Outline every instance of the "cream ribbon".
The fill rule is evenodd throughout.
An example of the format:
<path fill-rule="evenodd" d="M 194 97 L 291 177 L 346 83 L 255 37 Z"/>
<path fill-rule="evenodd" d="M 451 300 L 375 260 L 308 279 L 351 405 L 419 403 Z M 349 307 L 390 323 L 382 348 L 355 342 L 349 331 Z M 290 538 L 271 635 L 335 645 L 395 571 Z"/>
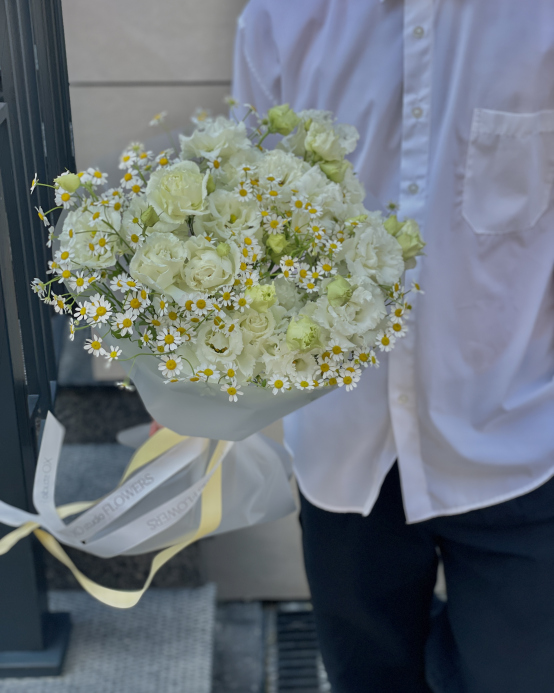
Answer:
<path fill-rule="evenodd" d="M 137 524 L 144 523 L 152 513 L 148 513 L 109 535 L 83 544 L 81 533 L 76 539 L 74 532 L 76 528 L 85 527 L 91 518 L 85 511 L 93 512 L 95 507 L 136 483 L 137 474 L 131 480 L 130 476 L 144 468 L 153 471 L 154 482 L 148 488 L 149 492 L 192 462 L 209 445 L 209 441 L 179 435 L 167 429 L 161 429 L 136 451 L 116 490 L 99 501 L 76 502 L 54 508 L 53 501 L 55 474 L 63 440 L 64 429 L 49 412 L 47 419 L 38 461 L 33 494 L 33 499 L 39 513 L 35 515 L 0 502 L 0 521 L 18 527 L 0 540 L 0 555 L 7 553 L 19 540 L 33 533 L 50 553 L 69 569 L 82 587 L 97 600 L 116 608 L 129 608 L 137 604 L 150 585 L 157 572 L 174 556 L 192 543 L 216 530 L 220 525 L 222 513 L 222 474 L 221 463 L 233 444 L 227 441 L 219 441 L 215 446 L 203 478 L 186 491 L 155 509 L 156 514 L 162 512 L 165 506 L 179 503 L 179 499 L 190 499 L 184 512 L 189 512 L 197 500 L 202 503 L 199 528 L 179 538 L 175 543 L 159 552 L 153 559 L 146 582 L 140 590 L 126 591 L 103 587 L 85 576 L 75 565 L 54 535 L 58 536 L 66 544 L 86 550 L 96 555 L 114 555 L 142 542 L 145 536 L 137 536 Z M 107 522 L 95 524 L 94 531 L 87 530 L 84 536 L 88 538 L 107 526 L 147 494 L 128 498 L 122 512 L 114 512 Z M 188 448 L 186 455 L 181 454 L 181 464 L 176 464 L 176 449 L 186 441 Z M 83 513 L 77 520 L 66 525 L 62 520 L 78 513 Z M 182 518 L 182 514 L 163 526 L 163 530 Z M 135 531 L 126 528 L 134 524 Z"/>

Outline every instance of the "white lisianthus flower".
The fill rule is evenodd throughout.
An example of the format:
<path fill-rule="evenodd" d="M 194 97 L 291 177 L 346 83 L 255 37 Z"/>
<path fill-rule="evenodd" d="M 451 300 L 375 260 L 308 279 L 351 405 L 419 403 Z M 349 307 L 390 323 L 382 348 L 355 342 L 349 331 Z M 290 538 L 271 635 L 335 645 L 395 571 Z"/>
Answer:
<path fill-rule="evenodd" d="M 213 245 L 203 237 L 192 236 L 184 243 L 188 260 L 182 269 L 180 287 L 185 291 L 210 293 L 220 287 L 233 284 L 240 265 L 240 254 L 237 245 L 231 240 L 217 246 Z"/>
<path fill-rule="evenodd" d="M 359 286 L 355 288 L 349 300 L 343 305 L 330 305 L 327 296 L 322 296 L 317 302 L 312 318 L 320 325 L 334 332 L 338 332 L 348 338 L 357 335 L 363 336 L 369 331 L 375 329 L 386 315 L 386 309 L 383 294 L 377 285 L 366 282 L 365 286 Z"/>
<path fill-rule="evenodd" d="M 328 161 L 343 159 L 348 154 L 354 151 L 359 138 L 359 134 L 354 126 L 343 124 L 335 124 L 333 115 L 329 112 L 321 111 L 303 111 L 299 115 L 302 119 L 307 132 L 304 144 L 306 151 L 314 155 L 316 159 Z"/>
<path fill-rule="evenodd" d="M 101 224 L 93 220 L 91 213 L 78 210 L 69 213 L 64 222 L 63 230 L 60 236 L 60 248 L 62 252 L 71 249 L 71 261 L 73 267 L 85 267 L 89 269 L 102 269 L 115 265 L 117 254 L 122 251 L 121 240 L 117 234 L 121 225 L 121 213 L 109 207 L 103 207 L 100 213 Z M 104 233 L 98 233 L 100 228 Z"/>
<path fill-rule="evenodd" d="M 361 278 L 368 277 L 375 280 L 378 284 L 390 286 L 398 282 L 404 270 L 404 263 L 402 255 L 402 250 L 399 244 L 384 228 L 381 224 L 374 224 L 357 229 L 354 236 L 344 242 L 341 255 L 346 260 L 347 266 L 354 278 Z"/>
<path fill-rule="evenodd" d="M 256 168 L 256 175 L 259 180 L 261 185 L 267 186 L 266 182 L 268 177 L 273 178 L 285 185 L 296 187 L 295 183 L 311 168 L 309 164 L 290 153 L 280 149 L 276 149 L 266 153 L 259 161 Z"/>
<path fill-rule="evenodd" d="M 207 186 L 209 174 L 202 174 L 197 164 L 191 161 L 182 161 L 172 165 L 158 169 L 151 174 L 146 190 L 148 204 L 152 206 L 159 217 L 158 225 L 160 231 L 171 231 L 183 224 L 189 216 L 204 213 L 206 208 Z"/>
<path fill-rule="evenodd" d="M 214 234 L 221 238 L 227 239 L 239 233 L 244 233 L 248 231 L 250 235 L 261 235 L 261 215 L 258 204 L 254 201 L 240 201 L 236 195 L 229 191 L 218 189 L 208 196 L 208 213 L 204 215 L 195 217 L 194 224 L 195 233 L 199 234 L 206 233 Z"/>
<path fill-rule="evenodd" d="M 271 338 L 274 333 L 276 321 L 271 309 L 265 312 L 258 312 L 257 310 L 249 309 L 240 320 L 240 326 L 243 333 L 243 338 L 244 342 L 253 345 L 258 346 Z"/>
<path fill-rule="evenodd" d="M 237 123 L 219 115 L 216 119 L 210 118 L 198 124 L 199 126 L 191 136 L 180 135 L 182 158 L 193 158 L 200 157 L 217 150 L 221 157 L 227 158 L 240 150 L 247 149 L 252 146 L 247 134 L 247 129 L 243 122 Z"/>
<path fill-rule="evenodd" d="M 227 334 L 217 328 L 212 321 L 206 321 L 200 327 L 197 334 L 196 352 L 200 360 L 215 364 L 221 370 L 225 370 L 226 365 L 237 361 L 243 350 L 243 340 L 242 331 L 238 328 Z"/>
<path fill-rule="evenodd" d="M 281 277 L 279 277 L 274 280 L 274 284 L 277 298 L 279 305 L 283 307 L 288 312 L 298 312 L 303 304 L 302 297 L 300 293 L 293 282 Z"/>
<path fill-rule="evenodd" d="M 158 233 L 151 234 L 137 250 L 129 265 L 129 272 L 132 277 L 143 284 L 159 292 L 171 295 L 170 291 L 175 285 L 176 278 L 180 278 L 180 273 L 187 258 L 187 251 L 185 243 L 172 234 Z"/>

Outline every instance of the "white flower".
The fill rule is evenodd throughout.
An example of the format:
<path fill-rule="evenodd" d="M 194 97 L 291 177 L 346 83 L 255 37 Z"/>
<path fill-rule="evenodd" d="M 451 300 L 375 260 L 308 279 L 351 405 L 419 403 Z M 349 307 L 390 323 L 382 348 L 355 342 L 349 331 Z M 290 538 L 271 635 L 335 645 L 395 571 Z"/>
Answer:
<path fill-rule="evenodd" d="M 131 168 L 134 164 L 136 160 L 136 153 L 132 150 L 125 150 L 122 154 L 120 158 L 119 167 L 121 169 L 127 169 Z"/>
<path fill-rule="evenodd" d="M 390 331 L 394 334 L 395 338 L 399 338 L 404 337 L 407 332 L 407 328 L 401 319 L 394 317 L 390 322 Z"/>
<path fill-rule="evenodd" d="M 39 218 L 47 229 L 50 225 L 50 223 L 46 217 L 42 207 L 38 206 L 40 207 L 35 207 L 36 210 Z"/>
<path fill-rule="evenodd" d="M 55 205 L 61 206 L 65 209 L 69 209 L 74 205 L 74 200 L 71 194 L 61 188 L 57 188 L 55 192 Z"/>
<path fill-rule="evenodd" d="M 252 302 L 252 297 L 247 294 L 243 293 L 241 294 L 235 295 L 233 303 L 233 308 L 240 312 L 244 312 L 249 306 Z"/>
<path fill-rule="evenodd" d="M 117 330 L 121 331 L 121 336 L 130 335 L 133 333 L 134 324 L 135 316 L 134 312 L 130 311 L 126 311 L 125 313 L 117 313 L 114 318 L 112 322 L 112 327 Z"/>
<path fill-rule="evenodd" d="M 98 218 L 94 219 L 90 212 L 84 213 L 79 210 L 69 212 L 64 222 L 63 230 L 59 240 L 62 250 L 71 249 L 71 259 L 74 266 L 89 269 L 102 269 L 115 265 L 117 255 L 120 251 L 120 240 L 116 233 L 120 228 L 121 220 L 121 213 L 109 207 L 102 207 L 98 213 L 102 223 L 102 228 L 110 235 L 99 234 L 97 226 Z"/>
<path fill-rule="evenodd" d="M 161 112 L 156 114 L 149 123 L 150 126 L 155 126 L 159 125 L 164 122 L 167 115 L 167 111 L 163 111 Z"/>
<path fill-rule="evenodd" d="M 255 200 L 245 201 L 237 198 L 237 195 L 230 191 L 218 188 L 208 196 L 208 209 L 205 215 L 194 217 L 194 228 L 197 235 L 204 233 L 214 234 L 221 238 L 226 239 L 238 234 L 242 239 L 246 236 L 252 236 L 259 232 L 261 220 L 260 210 Z"/>
<path fill-rule="evenodd" d="M 425 292 L 423 291 L 418 283 L 414 281 L 413 283 L 412 281 L 411 290 L 412 292 L 417 293 L 424 294 Z"/>
<path fill-rule="evenodd" d="M 180 334 L 178 330 L 171 326 L 162 329 L 158 332 L 157 337 L 158 344 L 163 346 L 165 352 L 175 350 L 182 343 L 182 339 Z"/>
<path fill-rule="evenodd" d="M 36 294 L 41 298 L 43 298 L 45 294 L 46 290 L 46 285 L 39 278 L 34 278 L 31 284 L 32 291 Z"/>
<path fill-rule="evenodd" d="M 102 340 L 98 335 L 93 335 L 92 339 L 87 339 L 83 348 L 88 351 L 89 354 L 92 354 L 97 357 L 106 353 L 102 345 Z"/>
<path fill-rule="evenodd" d="M 63 314 L 69 310 L 70 310 L 66 303 L 65 298 L 61 296 L 58 296 L 52 293 L 50 301 L 50 304 L 53 305 L 56 313 Z"/>
<path fill-rule="evenodd" d="M 116 386 L 121 390 L 126 390 L 132 392 L 134 392 L 136 388 L 127 380 L 123 380 L 125 381 L 120 381 L 116 382 Z"/>
<path fill-rule="evenodd" d="M 87 279 L 82 271 L 77 271 L 71 277 L 68 282 L 71 290 L 79 294 L 86 290 L 88 288 L 88 284 Z"/>
<path fill-rule="evenodd" d="M 289 379 L 285 376 L 279 375 L 275 375 L 269 379 L 268 384 L 272 389 L 274 396 L 280 392 L 284 392 L 289 389 L 291 385 Z"/>
<path fill-rule="evenodd" d="M 226 392 L 229 396 L 229 402 L 238 402 L 238 396 L 245 394 L 241 390 L 239 385 L 235 383 L 230 383 L 232 384 L 223 385 L 220 390 Z"/>
<path fill-rule="evenodd" d="M 382 351 L 387 352 L 391 351 L 394 345 L 395 337 L 387 331 L 380 330 L 376 336 L 376 344 L 378 348 Z"/>
<path fill-rule="evenodd" d="M 343 253 L 349 270 L 354 277 L 368 277 L 380 284 L 390 286 L 399 280 L 404 270 L 404 264 L 401 247 L 394 237 L 387 233 L 382 224 L 375 224 L 369 227 L 358 228 L 353 237 L 346 240 L 343 245 Z"/>
<path fill-rule="evenodd" d="M 201 121 L 197 116 L 196 121 L 199 126 L 190 136 L 179 136 L 183 158 L 194 158 L 203 156 L 214 151 L 218 151 L 222 157 L 228 158 L 237 152 L 252 148 L 244 122 L 236 123 L 222 116 L 212 119 L 208 119 L 204 116 Z"/>
<path fill-rule="evenodd" d="M 151 175 L 146 188 L 147 200 L 160 217 L 159 223 L 161 227 L 165 225 L 168 231 L 173 230 L 184 223 L 189 216 L 204 213 L 206 205 L 208 173 L 202 174 L 197 164 L 191 161 L 181 161 L 156 170 Z"/>
<path fill-rule="evenodd" d="M 124 309 L 131 312 L 136 316 L 143 312 L 150 304 L 150 300 L 148 296 L 148 292 L 144 289 L 140 289 L 139 291 L 135 291 L 129 292 L 124 305 Z"/>
<path fill-rule="evenodd" d="M 363 286 L 353 286 L 353 292 L 351 298 L 343 305 L 330 305 L 327 296 L 322 296 L 315 305 L 313 319 L 322 326 L 338 333 L 347 338 L 357 335 L 364 335 L 371 330 L 376 329 L 386 314 L 386 308 L 383 294 L 379 287 L 367 281 Z"/>
<path fill-rule="evenodd" d="M 120 347 L 115 346 L 111 346 L 109 350 L 104 352 L 108 360 L 111 361 L 117 360 L 121 354 L 122 351 Z"/>
<path fill-rule="evenodd" d="M 89 300 L 91 301 L 87 305 L 87 321 L 91 324 L 102 324 L 107 322 L 111 316 L 113 311 L 113 308 L 110 302 L 104 297 L 99 294 L 97 294 Z"/>
<path fill-rule="evenodd" d="M 314 383 L 313 379 L 299 378 L 294 380 L 294 384 L 296 388 L 302 390 L 306 391 L 310 391 L 314 389 Z"/>
<path fill-rule="evenodd" d="M 237 357 L 242 354 L 243 348 L 243 339 L 241 330 L 237 328 L 229 334 L 217 329 L 212 322 L 206 321 L 198 328 L 196 351 L 198 358 L 202 361 L 210 363 L 214 363 L 223 368 L 227 364 L 237 361 Z"/>
<path fill-rule="evenodd" d="M 129 265 L 130 275 L 138 281 L 160 293 L 165 293 L 171 295 L 170 289 L 176 288 L 175 283 L 176 279 L 180 279 L 180 272 L 188 256 L 185 243 L 172 234 L 155 232 L 148 236 L 144 242 L 137 250 Z"/>
<path fill-rule="evenodd" d="M 360 379 L 360 374 L 356 369 L 352 368 L 341 369 L 338 379 L 337 377 L 337 383 L 339 387 L 346 386 L 346 391 L 350 391 L 356 387 Z"/>
<path fill-rule="evenodd" d="M 81 302 L 76 302 L 73 316 L 76 321 L 79 322 L 87 317 L 89 303 L 87 302 L 79 303 Z"/>
<path fill-rule="evenodd" d="M 173 377 L 179 374 L 183 368 L 182 361 L 181 357 L 176 355 L 167 355 L 161 357 L 161 361 L 158 366 L 158 368 L 162 373 L 163 376 L 169 378 Z"/>
<path fill-rule="evenodd" d="M 240 254 L 237 245 L 230 240 L 215 247 L 204 238 L 194 236 L 185 241 L 185 247 L 188 260 L 181 271 L 182 287 L 185 291 L 196 292 L 212 292 L 220 287 L 233 284 L 239 268 L 240 260 Z"/>
<path fill-rule="evenodd" d="M 240 181 L 234 190 L 234 193 L 238 199 L 244 202 L 252 200 L 253 198 L 252 185 L 247 181 Z"/>
<path fill-rule="evenodd" d="M 209 364 L 201 364 L 196 370 L 196 375 L 200 376 L 200 379 L 207 382 L 211 379 L 215 382 L 220 378 L 220 372 L 213 365 Z"/>
<path fill-rule="evenodd" d="M 31 184 L 30 193 L 32 194 L 38 183 L 39 182 L 38 175 L 36 172 L 35 174 Z"/>
<path fill-rule="evenodd" d="M 268 233 L 273 234 L 281 233 L 281 231 L 286 220 L 276 214 L 271 214 L 264 218 L 263 224 L 265 228 Z"/>
<path fill-rule="evenodd" d="M 101 172 L 98 168 L 89 167 L 86 172 L 86 179 L 91 182 L 94 186 L 107 184 L 108 177 L 107 173 Z"/>

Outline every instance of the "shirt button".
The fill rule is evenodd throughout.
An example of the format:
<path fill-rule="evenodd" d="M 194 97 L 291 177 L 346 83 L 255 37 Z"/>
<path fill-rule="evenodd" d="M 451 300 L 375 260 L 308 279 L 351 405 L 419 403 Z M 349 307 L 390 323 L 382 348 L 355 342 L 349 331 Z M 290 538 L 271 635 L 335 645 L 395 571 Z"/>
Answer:
<path fill-rule="evenodd" d="M 423 110 L 419 107 L 414 107 L 412 110 L 412 115 L 416 118 L 421 118 L 423 114 Z"/>
<path fill-rule="evenodd" d="M 403 394 L 402 394 L 398 396 L 398 403 L 402 405 L 404 405 L 408 403 L 408 399 L 407 395 Z"/>
<path fill-rule="evenodd" d="M 419 26 L 416 26 L 413 30 L 413 34 L 416 38 L 420 38 L 423 37 L 424 33 L 425 33 L 423 27 Z"/>
<path fill-rule="evenodd" d="M 408 191 L 412 194 L 416 194 L 419 190 L 419 186 L 415 183 L 413 183 L 408 186 Z"/>

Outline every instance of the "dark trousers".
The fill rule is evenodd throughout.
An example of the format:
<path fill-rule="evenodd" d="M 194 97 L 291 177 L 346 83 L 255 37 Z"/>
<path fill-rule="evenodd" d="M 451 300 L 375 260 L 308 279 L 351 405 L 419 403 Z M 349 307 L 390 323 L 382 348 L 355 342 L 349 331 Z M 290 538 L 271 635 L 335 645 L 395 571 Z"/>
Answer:
<path fill-rule="evenodd" d="M 409 525 L 405 522 L 398 469 L 396 463 L 386 478 L 375 506 L 368 517 L 350 513 L 333 513 L 319 509 L 302 497 L 301 516 L 305 561 L 312 597 L 320 645 L 333 693 L 533 693 L 554 693 L 554 479 L 528 494 L 500 504 L 454 516 L 437 518 Z M 433 609 L 433 594 L 438 560 L 437 547 L 444 563 L 448 600 L 441 610 Z"/>

